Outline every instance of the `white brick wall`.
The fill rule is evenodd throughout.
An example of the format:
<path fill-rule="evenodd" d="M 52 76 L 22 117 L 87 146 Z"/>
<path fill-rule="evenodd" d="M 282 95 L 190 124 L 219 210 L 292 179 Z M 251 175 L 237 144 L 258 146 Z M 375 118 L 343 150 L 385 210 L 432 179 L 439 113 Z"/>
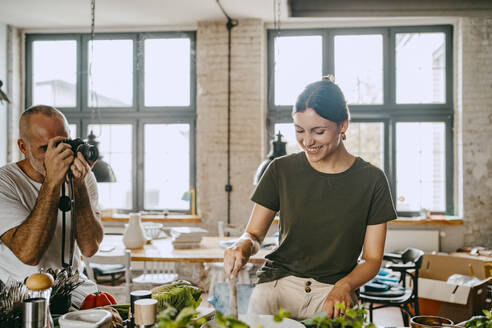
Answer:
<path fill-rule="evenodd" d="M 458 89 L 457 114 L 455 118 L 459 120 L 458 131 L 461 130 L 462 158 L 457 159 L 462 161 L 463 175 L 463 212 L 466 230 L 465 239 L 465 244 L 469 246 L 478 245 L 492 247 L 492 90 L 492 17 L 482 17 L 478 18 L 462 18 L 457 29 L 459 42 L 458 53 Z"/>
<path fill-rule="evenodd" d="M 263 158 L 264 141 L 266 132 L 265 121 L 266 92 L 264 82 L 266 76 L 265 64 L 266 60 L 264 24 L 261 20 L 253 19 L 249 20 L 240 20 L 238 25 L 232 29 L 231 66 L 231 184 L 233 188 L 231 196 L 231 223 L 237 225 L 246 225 L 252 206 L 249 196 L 253 189 L 252 181 L 255 170 Z M 217 231 L 217 221 L 227 221 L 227 194 L 224 189 L 227 182 L 227 30 L 224 22 L 202 22 L 198 24 L 197 38 L 197 188 L 199 213 L 202 217 L 204 226 L 211 231 Z"/>

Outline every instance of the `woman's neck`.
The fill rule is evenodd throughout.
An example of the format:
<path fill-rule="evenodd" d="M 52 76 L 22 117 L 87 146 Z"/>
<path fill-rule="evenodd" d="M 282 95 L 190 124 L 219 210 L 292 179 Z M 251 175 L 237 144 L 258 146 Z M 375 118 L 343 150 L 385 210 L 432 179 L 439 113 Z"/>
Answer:
<path fill-rule="evenodd" d="M 323 173 L 335 174 L 343 172 L 349 169 L 355 161 L 355 157 L 349 153 L 347 151 L 342 142 L 341 142 L 337 149 L 322 160 L 315 162 L 309 162 L 314 169 Z"/>

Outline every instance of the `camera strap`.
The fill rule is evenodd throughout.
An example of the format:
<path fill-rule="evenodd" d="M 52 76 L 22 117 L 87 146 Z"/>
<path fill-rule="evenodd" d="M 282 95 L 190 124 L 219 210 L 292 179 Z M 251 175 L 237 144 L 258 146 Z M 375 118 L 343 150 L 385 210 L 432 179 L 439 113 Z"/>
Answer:
<path fill-rule="evenodd" d="M 65 181 L 62 185 L 62 195 L 59 202 L 59 208 L 62 212 L 62 234 L 61 257 L 61 263 L 63 268 L 71 268 L 73 264 L 74 245 L 75 237 L 74 226 L 75 222 L 74 217 L 74 199 L 72 174 L 69 169 L 68 173 L 70 192 L 68 197 L 66 194 Z M 71 211 L 70 238 L 70 251 L 68 263 L 65 260 L 66 229 L 66 212 Z"/>

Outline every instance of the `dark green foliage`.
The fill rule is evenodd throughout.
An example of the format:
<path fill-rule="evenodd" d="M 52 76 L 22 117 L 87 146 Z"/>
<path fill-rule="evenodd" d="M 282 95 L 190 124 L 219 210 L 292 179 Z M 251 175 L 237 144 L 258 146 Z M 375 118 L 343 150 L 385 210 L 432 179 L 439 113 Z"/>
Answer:
<path fill-rule="evenodd" d="M 468 321 L 466 322 L 465 327 L 468 328 L 492 328 L 492 312 L 489 310 L 483 310 L 484 316 L 477 316 L 473 317 Z"/>
<path fill-rule="evenodd" d="M 175 308 L 179 314 L 184 308 L 190 307 L 194 309 L 201 303 L 201 297 L 202 291 L 200 288 L 196 287 L 185 281 L 179 281 L 175 283 L 161 286 L 152 290 L 152 297 L 158 301 L 157 311 L 159 312 L 171 307 Z"/>

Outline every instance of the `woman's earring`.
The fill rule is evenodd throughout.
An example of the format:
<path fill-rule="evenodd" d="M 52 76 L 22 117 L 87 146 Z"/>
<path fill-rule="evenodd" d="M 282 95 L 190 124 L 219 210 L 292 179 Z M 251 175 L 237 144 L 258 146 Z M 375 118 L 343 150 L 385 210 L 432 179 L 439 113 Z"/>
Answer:
<path fill-rule="evenodd" d="M 341 138 L 342 140 L 346 140 L 346 136 L 344 132 L 341 132 Z"/>

